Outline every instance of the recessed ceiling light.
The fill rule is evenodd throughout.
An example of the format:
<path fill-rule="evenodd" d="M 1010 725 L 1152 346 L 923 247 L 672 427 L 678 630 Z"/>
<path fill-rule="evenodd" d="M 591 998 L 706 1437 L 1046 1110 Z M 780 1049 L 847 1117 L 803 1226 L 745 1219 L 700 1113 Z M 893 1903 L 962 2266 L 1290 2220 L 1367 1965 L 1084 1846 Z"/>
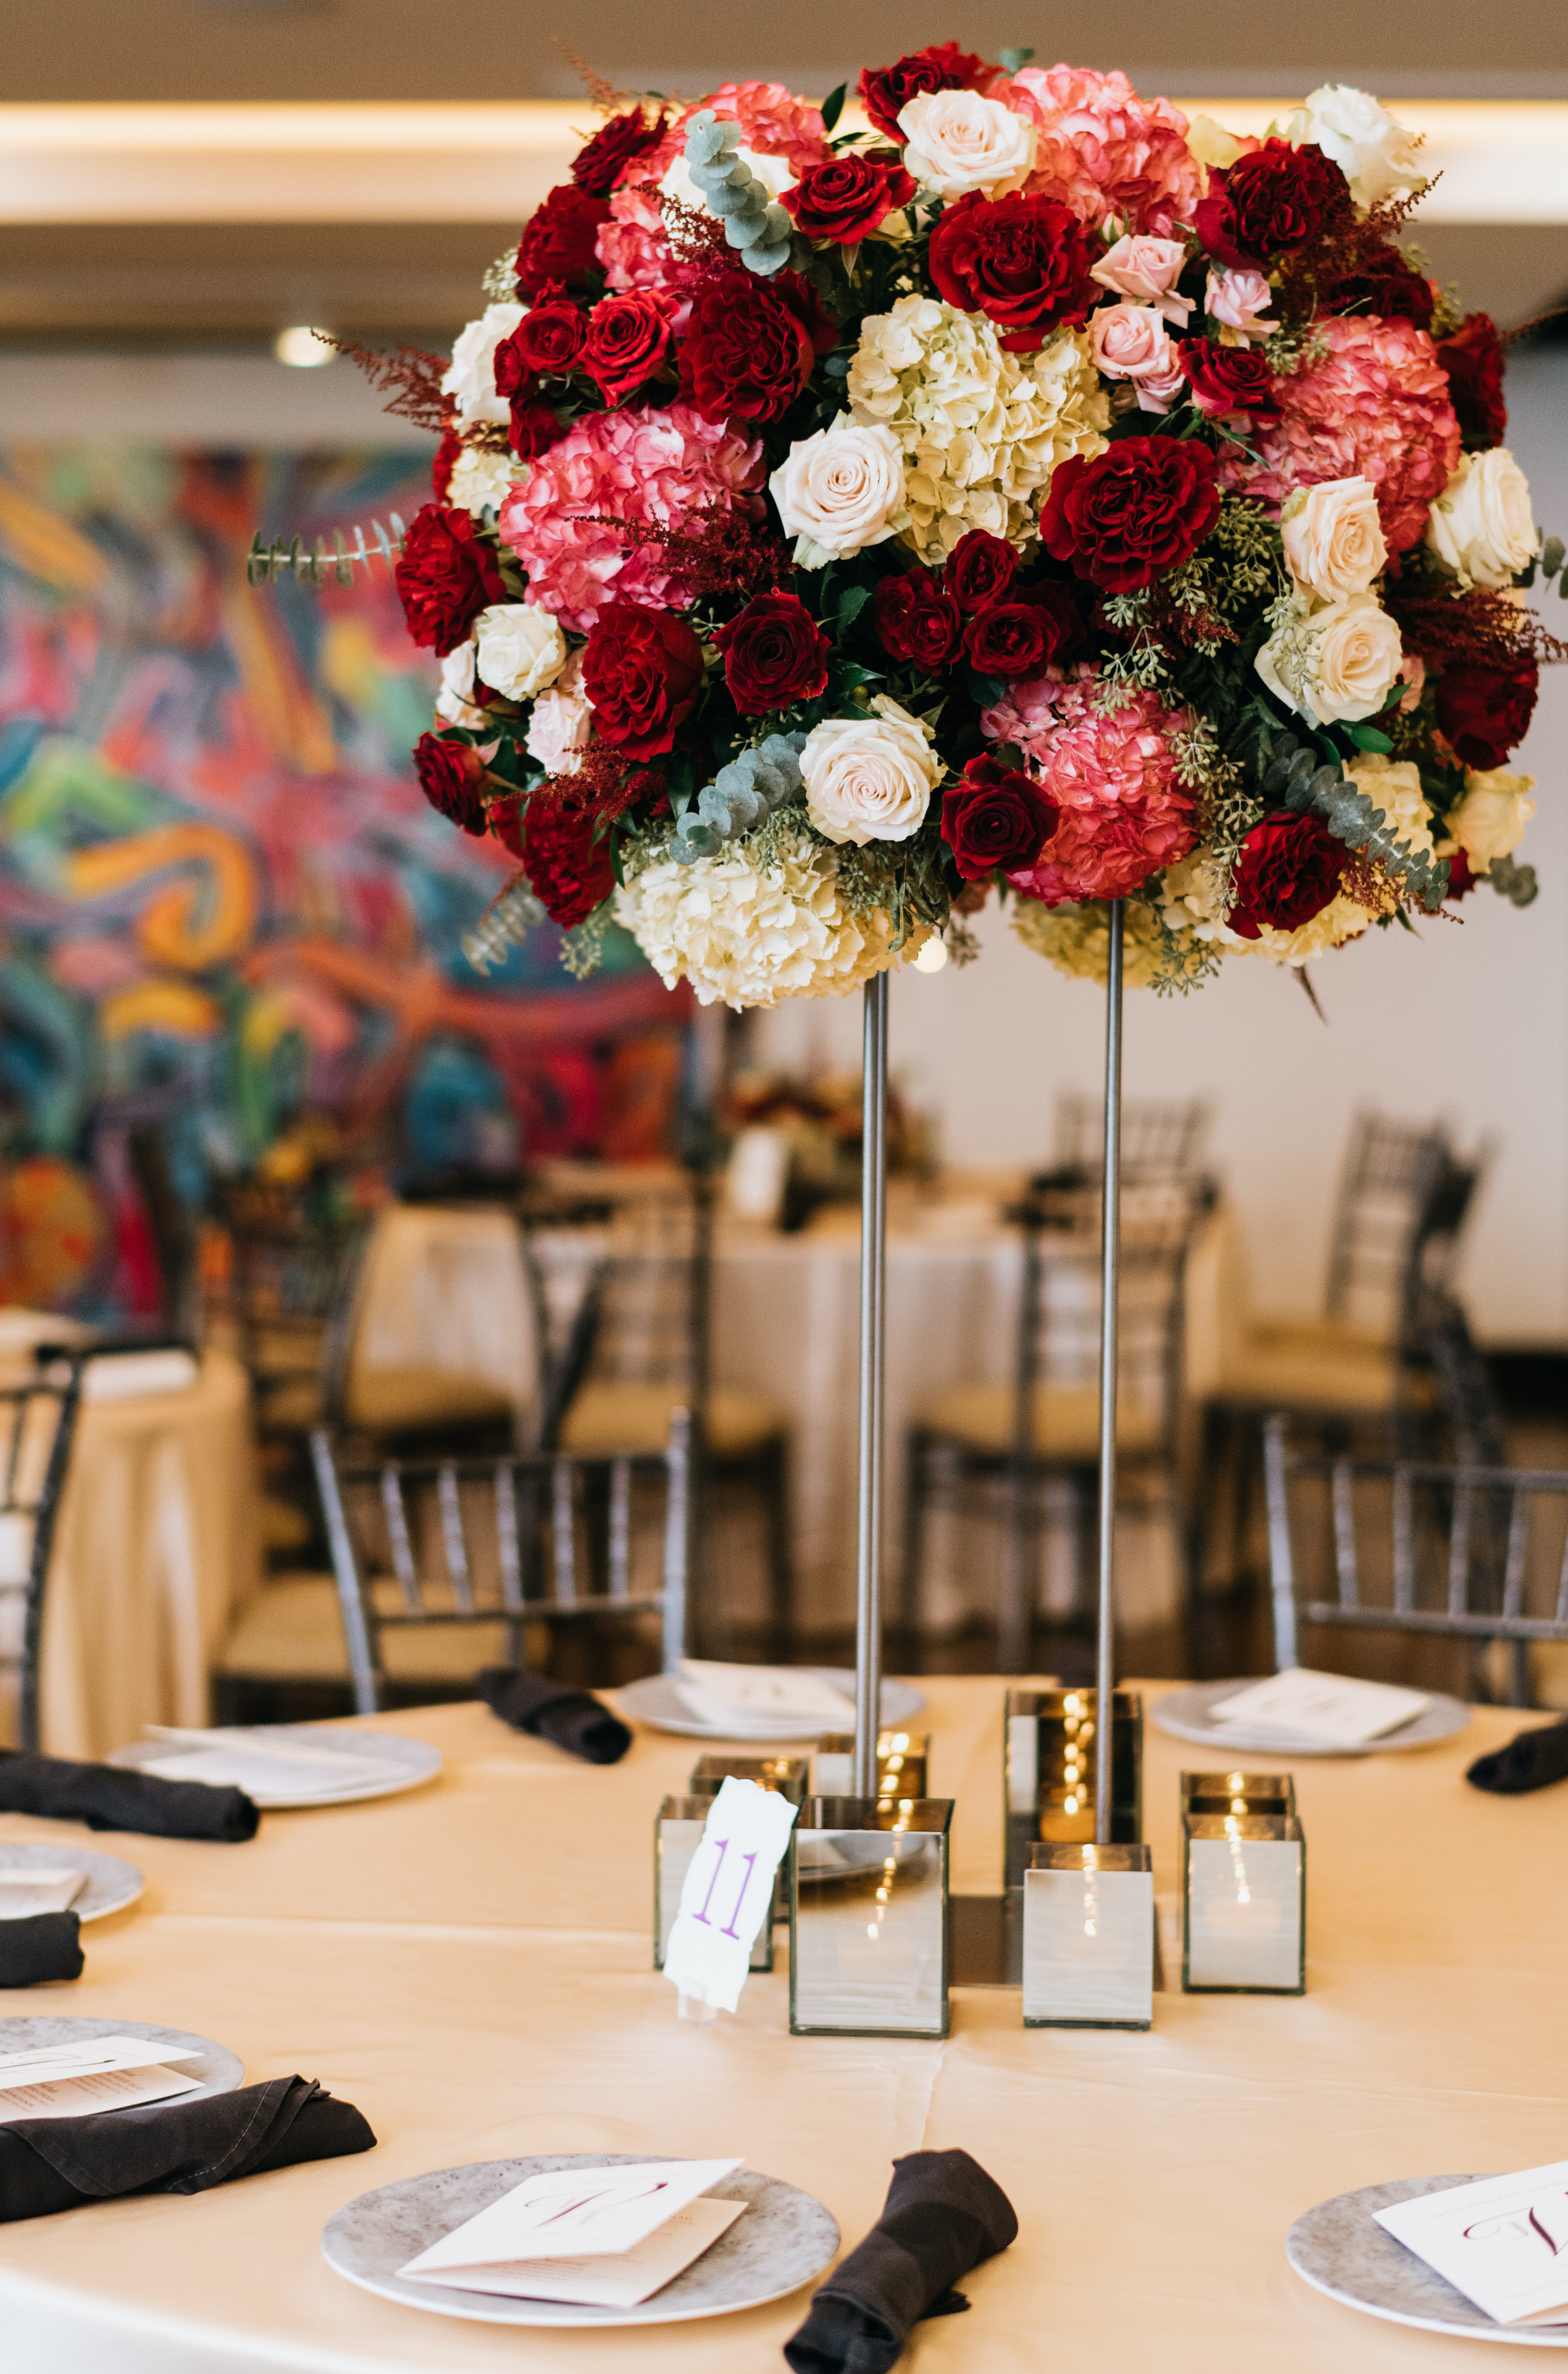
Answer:
<path fill-rule="evenodd" d="M 296 325 L 282 329 L 275 343 L 275 354 L 280 362 L 294 368 L 309 369 L 320 367 L 333 361 L 335 349 L 310 326 Z"/>

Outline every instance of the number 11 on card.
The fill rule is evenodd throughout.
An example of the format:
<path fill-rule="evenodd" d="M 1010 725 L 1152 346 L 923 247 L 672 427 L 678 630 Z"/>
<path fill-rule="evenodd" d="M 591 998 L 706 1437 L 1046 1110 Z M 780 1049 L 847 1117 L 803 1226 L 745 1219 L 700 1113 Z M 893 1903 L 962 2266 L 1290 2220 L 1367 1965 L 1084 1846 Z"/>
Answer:
<path fill-rule="evenodd" d="M 771 1910 L 777 1869 L 786 1851 L 796 1811 L 778 1792 L 765 1791 L 753 1782 L 727 1776 L 715 1800 L 683 1886 L 681 1905 L 665 1947 L 663 1971 L 679 1990 L 683 2014 L 690 2003 L 710 2013 L 717 2007 L 735 2011 L 754 1944 Z"/>

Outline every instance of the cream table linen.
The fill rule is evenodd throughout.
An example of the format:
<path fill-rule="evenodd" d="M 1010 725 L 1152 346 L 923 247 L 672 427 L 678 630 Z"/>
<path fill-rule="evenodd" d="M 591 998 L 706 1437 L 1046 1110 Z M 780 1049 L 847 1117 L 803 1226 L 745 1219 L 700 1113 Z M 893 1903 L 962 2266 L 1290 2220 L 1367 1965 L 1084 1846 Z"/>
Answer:
<path fill-rule="evenodd" d="M 88 1975 L 76 1987 L 0 1997 L 6 2014 L 57 2010 L 181 2025 L 230 2043 L 252 2082 L 300 2070 L 359 2104 L 381 2139 L 373 2154 L 257 2177 L 202 2197 L 112 2203 L 0 2230 L 0 2329 L 7 2374 L 773 2374 L 805 2297 L 738 2317 L 637 2334 L 533 2333 L 462 2324 L 358 2294 L 320 2261 L 321 2226 L 367 2188 L 463 2160 L 564 2150 L 718 2155 L 732 2151 L 823 2197 L 852 2242 L 876 2214 L 895 2152 L 961 2144 L 998 2177 L 1019 2210 L 1018 2243 L 965 2282 L 973 2312 L 919 2326 L 906 2360 L 913 2374 L 1037 2374 L 1041 2366 L 1168 2374 L 1426 2374 L 1517 2368 L 1511 2348 L 1446 2341 L 1359 2318 L 1301 2286 L 1282 2256 L 1291 2218 L 1325 2195 L 1400 2175 L 1508 2169 L 1562 2157 L 1568 2104 L 1560 2042 L 1568 1788 L 1507 1801 L 1468 1790 L 1464 1765 L 1518 1727 L 1513 1712 L 1480 1711 L 1465 1735 L 1419 1753 L 1294 1767 L 1308 1846 L 1308 1994 L 1304 1998 L 1158 1996 L 1151 2034 L 1022 2029 L 1016 1993 L 958 1992 L 948 2042 L 788 2038 L 786 1969 L 749 1980 L 738 2016 L 703 2032 L 675 2020 L 672 1989 L 649 1969 L 651 1820 L 661 1794 L 681 1785 L 696 1747 L 641 1731 L 621 1767 L 583 1768 L 472 1706 L 375 1719 L 445 1748 L 447 1771 L 425 1792 L 356 1807 L 269 1816 L 248 1847 L 126 1839 L 150 1883 L 142 1906 L 88 1933 Z M 929 1682 L 934 1789 L 955 1793 L 954 1881 L 971 1890 L 999 1884 L 1001 1680 Z M 1146 1816 L 1159 1892 L 1175 1890 L 1176 1772 L 1195 1753 L 1148 1729 Z M 7 1816 L 0 1835 L 69 1844 L 74 1829 Z"/>

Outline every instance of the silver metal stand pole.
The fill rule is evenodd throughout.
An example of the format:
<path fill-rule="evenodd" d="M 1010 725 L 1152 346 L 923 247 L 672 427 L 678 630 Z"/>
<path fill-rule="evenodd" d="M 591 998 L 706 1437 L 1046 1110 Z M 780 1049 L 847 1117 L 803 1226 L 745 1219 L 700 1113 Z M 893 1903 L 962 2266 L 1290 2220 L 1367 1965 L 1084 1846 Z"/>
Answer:
<path fill-rule="evenodd" d="M 1101 1334 L 1098 1580 L 1096 1687 L 1095 1838 L 1098 1844 L 1111 1843 L 1114 1728 L 1114 1564 L 1117 1465 L 1117 1334 L 1119 1268 L 1119 1216 L 1124 902 L 1119 899 L 1110 902 L 1105 1082 Z"/>
<path fill-rule="evenodd" d="M 890 980 L 884 971 L 865 984 L 864 993 L 862 1160 L 856 1709 L 854 1792 L 862 1797 L 876 1796 L 882 1651 L 880 1611 L 884 1393 L 887 1047 Z"/>

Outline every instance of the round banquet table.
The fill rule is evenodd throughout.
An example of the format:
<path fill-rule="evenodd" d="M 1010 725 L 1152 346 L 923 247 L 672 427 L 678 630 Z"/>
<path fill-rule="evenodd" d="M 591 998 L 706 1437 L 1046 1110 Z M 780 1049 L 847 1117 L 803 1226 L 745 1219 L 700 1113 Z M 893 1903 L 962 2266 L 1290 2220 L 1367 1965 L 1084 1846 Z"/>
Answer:
<path fill-rule="evenodd" d="M 322 2263 L 318 2236 L 335 2210 L 368 2189 L 459 2162 L 568 2151 L 744 2157 L 825 2200 L 851 2244 L 879 2211 L 895 2154 L 962 2145 L 995 2174 L 1019 2213 L 1017 2243 L 964 2282 L 973 2312 L 920 2325 L 906 2359 L 916 2374 L 1036 2374 L 1042 2365 L 1140 2374 L 1503 2373 L 1515 2352 L 1373 2322 L 1305 2288 L 1284 2261 L 1286 2228 L 1313 2202 L 1382 2180 L 1455 2169 L 1499 2171 L 1560 2159 L 1568 2145 L 1561 2032 L 1568 1787 L 1503 1800 L 1467 1788 L 1465 1763 L 1519 1727 L 1515 1712 L 1480 1710 L 1464 1735 L 1424 1751 L 1294 1766 L 1309 1854 L 1308 1993 L 1303 1998 L 1158 1995 L 1153 2032 L 1023 2030 L 1016 1992 L 958 1989 L 946 2043 L 788 2036 L 788 1967 L 749 1979 L 738 2015 L 705 2030 L 676 2020 L 673 1988 L 650 1969 L 651 1826 L 661 1794 L 680 1788 L 699 1745 L 641 1732 L 621 1766 L 592 1769 L 465 1705 L 375 1720 L 440 1745 L 449 1760 L 437 1782 L 399 1799 L 267 1817 L 249 1846 L 112 1840 L 148 1874 L 142 1904 L 87 1932 L 88 1975 L 74 1986 L 0 1995 L 4 2014 L 66 2012 L 179 2026 L 231 2045 L 253 2082 L 299 2071 L 361 2107 L 380 2139 L 373 2153 L 261 2175 L 202 2195 L 112 2202 L 0 2229 L 0 2321 L 6 2374 L 774 2374 L 808 2296 L 710 2322 L 601 2334 L 485 2327 L 406 2309 L 355 2290 Z M 1000 1885 L 1001 1680 L 931 1680 L 932 1789 L 954 1796 L 954 1886 L 971 1893 Z M 1145 1818 L 1160 1897 L 1175 1891 L 1176 1773 L 1195 1754 L 1147 1728 Z M 70 1845 L 71 1828 L 4 1816 L 0 1835 Z"/>

